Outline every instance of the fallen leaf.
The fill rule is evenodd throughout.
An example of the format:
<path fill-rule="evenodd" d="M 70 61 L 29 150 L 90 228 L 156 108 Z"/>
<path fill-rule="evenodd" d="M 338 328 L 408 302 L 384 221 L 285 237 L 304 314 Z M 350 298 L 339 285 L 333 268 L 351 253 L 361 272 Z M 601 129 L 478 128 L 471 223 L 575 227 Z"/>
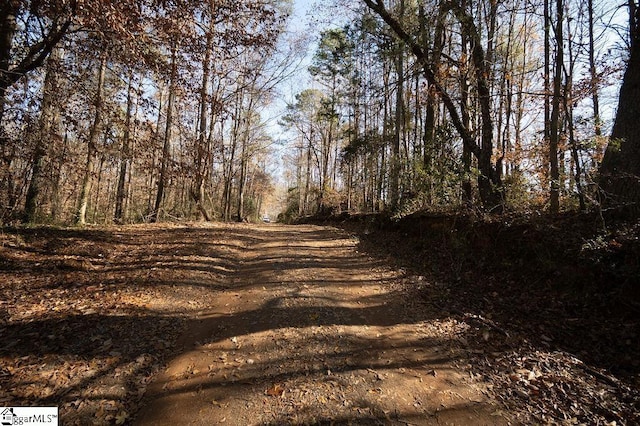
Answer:
<path fill-rule="evenodd" d="M 284 389 L 281 385 L 277 384 L 272 387 L 268 389 L 265 393 L 270 396 L 282 396 L 284 393 Z"/>

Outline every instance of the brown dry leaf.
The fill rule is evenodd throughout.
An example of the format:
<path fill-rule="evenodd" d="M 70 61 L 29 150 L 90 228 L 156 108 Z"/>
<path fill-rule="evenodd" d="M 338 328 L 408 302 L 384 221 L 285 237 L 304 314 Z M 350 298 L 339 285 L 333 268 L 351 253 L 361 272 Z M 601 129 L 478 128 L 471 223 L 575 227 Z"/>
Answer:
<path fill-rule="evenodd" d="M 284 393 L 284 389 L 281 385 L 277 384 L 272 387 L 268 389 L 267 389 L 265 393 L 270 396 L 276 396 L 281 397 Z"/>

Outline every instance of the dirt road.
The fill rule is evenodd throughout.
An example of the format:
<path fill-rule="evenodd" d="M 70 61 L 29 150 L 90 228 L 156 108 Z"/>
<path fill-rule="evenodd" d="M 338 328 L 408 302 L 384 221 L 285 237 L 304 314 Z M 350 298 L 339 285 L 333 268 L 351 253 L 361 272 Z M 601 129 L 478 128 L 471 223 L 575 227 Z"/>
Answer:
<path fill-rule="evenodd" d="M 428 424 L 639 424 L 640 394 L 635 376 L 613 375 L 606 367 L 634 367 L 637 317 L 614 316 L 608 306 L 619 307 L 614 297 L 608 305 L 586 304 L 540 286 L 536 278 L 527 285 L 527 274 L 477 268 L 478 263 L 466 264 L 441 234 L 412 236 L 412 229 L 364 233 L 357 237 L 331 227 L 231 224 L 167 223 L 77 228 L 32 227 L 0 229 L 0 402 L 4 406 L 58 406 L 62 425 L 123 425 L 218 424 L 241 425 L 331 424 L 415 425 Z M 616 350 L 601 350 L 610 342 L 617 342 Z"/>
<path fill-rule="evenodd" d="M 466 325 L 419 310 L 411 309 L 412 301 L 406 299 L 397 284 L 402 274 L 357 251 L 357 239 L 333 228 L 306 226 L 291 227 L 265 224 L 259 226 L 239 225 L 217 228 L 227 237 L 222 241 L 204 241 L 209 233 L 203 228 L 186 249 L 196 250 L 202 262 L 192 265 L 193 270 L 210 270 L 212 263 L 224 273 L 200 282 L 198 309 L 191 315 L 186 333 L 179 340 L 181 351 L 148 387 L 141 410 L 132 422 L 137 425 L 198 425 L 363 424 L 406 425 L 441 424 L 506 424 L 501 411 L 490 403 L 481 384 L 472 379 L 463 358 L 460 343 Z M 212 262 L 213 255 L 203 248 L 209 245 L 219 251 L 224 244 L 226 262 Z"/>

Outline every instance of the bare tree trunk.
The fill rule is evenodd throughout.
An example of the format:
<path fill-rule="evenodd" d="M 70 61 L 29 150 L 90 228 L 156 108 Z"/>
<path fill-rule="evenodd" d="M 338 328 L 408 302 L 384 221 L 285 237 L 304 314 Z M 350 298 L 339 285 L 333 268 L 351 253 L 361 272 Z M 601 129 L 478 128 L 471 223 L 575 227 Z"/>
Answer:
<path fill-rule="evenodd" d="M 157 157 L 156 152 L 157 150 L 155 144 L 159 141 L 161 124 L 163 103 L 163 97 L 164 87 L 160 86 L 157 91 L 159 99 L 158 104 L 158 113 L 155 125 L 154 148 L 151 154 L 151 166 L 148 175 L 148 184 L 145 192 L 148 196 L 147 201 L 147 211 L 150 221 L 153 216 L 153 205 L 152 207 L 153 197 L 154 176 L 156 169 L 156 159 Z"/>
<path fill-rule="evenodd" d="M 581 180 L 582 174 L 582 167 L 573 125 L 573 110 L 568 101 L 569 96 L 572 90 L 568 87 L 565 90 L 566 95 L 564 99 L 564 106 L 567 116 L 566 120 L 567 120 L 569 132 L 569 141 L 571 149 L 572 158 L 575 166 L 575 171 L 574 178 L 579 201 L 580 211 L 585 212 L 586 210 L 586 205 L 584 191 Z"/>
<path fill-rule="evenodd" d="M 461 116 L 463 124 L 466 128 L 470 128 L 471 124 L 471 118 L 469 112 L 471 108 L 470 101 L 470 90 L 468 70 L 471 64 L 467 63 L 468 53 L 468 45 L 469 41 L 467 36 L 463 31 L 461 47 L 464 60 L 461 64 L 462 71 L 460 76 L 461 98 Z M 471 178 L 471 173 L 472 157 L 469 148 L 463 145 L 462 161 L 463 165 L 462 190 L 462 200 L 464 205 L 469 208 L 473 205 L 473 194 Z M 466 1 L 464 1 L 461 6 L 466 8 Z"/>
<path fill-rule="evenodd" d="M 127 99 L 127 106 L 126 111 L 125 126 L 122 143 L 121 151 L 120 166 L 116 195 L 116 201 L 114 217 L 114 222 L 121 224 L 123 221 L 123 207 L 126 196 L 126 181 L 128 168 L 131 161 L 130 143 L 131 127 L 131 122 L 133 107 L 133 86 L 133 74 L 132 70 L 129 76 Z"/>
<path fill-rule="evenodd" d="M 212 220 L 203 203 L 205 190 L 204 183 L 205 170 L 208 166 L 209 150 L 206 134 L 207 130 L 207 118 L 209 82 L 211 71 L 211 55 L 213 40 L 213 32 L 211 28 L 207 33 L 206 48 L 203 63 L 203 75 L 200 93 L 200 115 L 199 119 L 200 123 L 198 134 L 196 161 L 195 168 L 195 182 L 191 194 L 202 217 L 207 221 Z"/>
<path fill-rule="evenodd" d="M 389 135 L 390 109 L 391 109 L 390 76 L 391 72 L 390 67 L 385 63 L 383 64 L 384 70 L 383 79 L 384 97 L 383 102 L 382 133 L 383 141 L 387 142 Z M 390 207 L 391 190 L 387 187 L 387 197 L 383 197 L 384 181 L 384 177 L 387 171 L 386 155 L 387 151 L 387 143 L 384 143 L 381 149 L 382 151 L 382 161 L 379 168 L 378 193 L 378 200 L 380 201 L 384 200 L 385 207 Z M 390 161 L 393 162 L 393 156 Z"/>
<path fill-rule="evenodd" d="M 247 151 L 250 140 L 252 136 L 253 115 L 256 98 L 256 80 L 254 79 L 251 84 L 250 91 L 248 97 L 248 103 L 245 108 L 245 116 L 243 120 L 246 128 L 241 142 L 240 165 L 240 175 L 238 183 L 237 217 L 238 222 L 242 222 L 245 218 L 244 209 L 247 175 L 248 166 L 249 160 Z"/>
<path fill-rule="evenodd" d="M 544 119 L 543 142 L 545 147 L 550 145 L 551 132 L 550 128 L 551 116 L 551 42 L 550 38 L 551 28 L 551 21 L 550 0 L 544 0 L 544 69 L 543 73 L 544 83 Z M 543 157 L 543 174 L 542 181 L 543 187 L 550 187 L 550 169 L 549 156 Z"/>
<path fill-rule="evenodd" d="M 53 185 L 51 199 L 51 217 L 52 221 L 57 222 L 61 213 L 60 186 L 62 178 L 62 166 L 66 157 L 68 142 L 68 134 L 66 131 L 62 141 L 62 145 L 59 153 L 57 153 L 56 160 L 57 165 L 54 169 L 52 181 Z"/>
<path fill-rule="evenodd" d="M 565 113 L 565 122 L 568 129 L 569 139 L 569 145 L 573 166 L 573 178 L 578 196 L 579 201 L 580 211 L 585 212 L 586 206 L 582 183 L 582 169 L 579 152 L 574 130 L 573 99 L 573 80 L 575 64 L 574 51 L 574 43 L 570 24 L 568 25 L 567 32 L 569 66 L 568 70 L 565 69 L 565 81 L 563 101 L 563 106 Z M 595 128 L 599 128 L 598 123 Z"/>
<path fill-rule="evenodd" d="M 93 217 L 92 222 L 97 224 L 97 216 L 100 209 L 100 194 L 103 175 L 105 158 L 104 152 L 100 157 L 99 165 L 97 172 L 97 181 L 95 191 L 95 201 L 93 204 Z M 103 150 L 107 144 L 107 137 L 108 131 L 104 133 Z"/>
<path fill-rule="evenodd" d="M 564 62 L 563 35 L 563 0 L 557 0 L 556 25 L 555 33 L 556 51 L 554 81 L 554 89 L 552 101 L 552 107 L 550 123 L 549 157 L 550 163 L 550 177 L 551 181 L 550 198 L 550 211 L 553 213 L 559 213 L 560 175 L 559 168 L 558 149 L 560 137 L 560 114 L 562 91 L 562 74 Z"/>
<path fill-rule="evenodd" d="M 500 148 L 500 157 L 502 160 L 503 174 L 511 175 L 512 162 L 507 157 L 512 150 L 511 133 L 511 120 L 513 112 L 513 88 L 512 77 L 515 73 L 512 54 L 513 37 L 518 33 L 515 30 L 515 24 L 516 12 L 512 11 L 509 18 L 509 24 L 505 52 L 503 60 L 504 65 L 502 71 L 500 79 L 499 89 L 500 105 L 498 113 L 500 122 L 498 126 L 497 134 L 499 138 L 498 145 Z"/>
<path fill-rule="evenodd" d="M 5 107 L 7 92 L 13 81 L 9 79 L 9 75 L 8 70 L 11 63 L 11 53 L 14 35 L 17 28 L 17 16 L 21 2 L 19 1 L 7 1 L 0 9 L 2 13 L 2 18 L 0 18 L 0 219 L 4 214 L 4 210 L 8 210 L 11 191 L 9 182 L 10 178 L 12 157 L 8 151 L 8 147 L 9 139 L 5 133 L 4 122 Z"/>
<path fill-rule="evenodd" d="M 404 129 L 404 83 L 404 43 L 398 41 L 395 47 L 397 50 L 395 53 L 396 89 L 395 110 L 395 123 L 391 149 L 389 189 L 390 209 L 395 210 L 399 207 L 400 197 L 400 180 L 401 164 L 400 147 Z M 403 21 L 405 10 L 404 0 L 400 0 L 399 5 L 399 19 Z"/>
<path fill-rule="evenodd" d="M 594 33 L 594 19 L 593 0 L 588 0 L 587 10 L 588 8 L 588 23 L 589 45 L 589 61 L 591 84 L 591 91 L 593 106 L 594 123 L 595 135 L 599 137 L 602 135 L 602 126 L 600 113 L 599 96 L 599 78 L 596 67 Z"/>
<path fill-rule="evenodd" d="M 240 137 L 242 107 L 244 96 L 244 91 L 239 88 L 236 98 L 236 102 L 233 127 L 231 137 L 231 148 L 230 155 L 225 166 L 225 184 L 223 197 L 224 215 L 224 221 L 231 221 L 232 199 L 232 188 L 234 169 L 233 167 L 237 150 L 238 140 Z"/>
<path fill-rule="evenodd" d="M 640 115 L 640 62 L 640 10 L 633 0 L 629 0 L 631 25 L 631 52 L 620 91 L 618 107 L 610 143 L 606 150 L 600 170 L 600 185 L 606 198 L 605 204 L 609 206 L 626 206 L 636 213 L 639 209 L 640 199 L 640 130 L 638 119 Z"/>
<path fill-rule="evenodd" d="M 59 120 L 58 105 L 55 104 L 58 90 L 59 80 L 59 68 L 64 55 L 63 48 L 57 48 L 53 50 L 47 64 L 47 70 L 44 83 L 40 122 L 40 133 L 36 143 L 32 167 L 32 174 L 26 196 L 24 218 L 24 223 L 31 223 L 37 221 L 38 211 L 38 204 L 40 201 L 40 195 L 44 184 L 43 179 L 44 164 L 49 154 L 50 148 L 53 145 L 54 139 L 59 138 L 57 123 Z"/>
<path fill-rule="evenodd" d="M 303 151 L 304 150 L 303 139 L 305 137 L 302 136 L 297 147 L 298 153 L 297 152 L 296 171 L 296 186 L 298 194 L 298 217 L 303 215 L 304 200 L 303 196 L 302 183 Z"/>
<path fill-rule="evenodd" d="M 167 108 L 167 114 L 165 131 L 162 155 L 160 174 L 158 180 L 158 188 L 154 208 L 150 218 L 150 222 L 157 222 L 159 218 L 159 213 L 164 196 L 170 159 L 170 152 L 172 135 L 173 119 L 173 112 L 175 99 L 177 72 L 177 44 L 172 48 L 171 63 L 171 72 L 168 103 Z"/>
<path fill-rule="evenodd" d="M 397 55 L 395 59 L 396 65 L 397 85 L 396 90 L 394 128 L 394 133 L 391 146 L 390 171 L 389 188 L 389 206 L 392 211 L 398 208 L 400 199 L 400 171 L 401 167 L 400 148 L 400 142 L 402 137 L 404 113 L 404 80 L 403 76 L 404 70 L 404 65 L 402 49 L 398 47 Z"/>
<path fill-rule="evenodd" d="M 311 142 L 310 140 L 307 147 L 306 158 L 306 168 L 305 179 L 304 202 L 304 206 L 303 210 L 305 215 L 310 215 L 309 203 L 309 199 L 311 183 L 312 152 Z M 310 136 L 311 141 L 313 137 L 313 130 L 311 130 Z"/>
<path fill-rule="evenodd" d="M 236 218 L 238 222 L 242 222 L 244 219 L 244 206 L 246 175 L 248 159 L 247 158 L 247 148 L 249 136 L 249 129 L 250 123 L 247 118 L 247 128 L 241 142 L 240 163 L 240 174 L 238 182 L 237 209 L 237 213 Z"/>
<path fill-rule="evenodd" d="M 434 84 L 429 82 L 425 111 L 424 140 L 424 148 L 423 161 L 428 181 L 428 199 L 430 204 L 433 203 L 433 167 L 436 139 L 436 126 L 438 118 L 437 115 L 437 90 Z M 438 13 L 434 36 L 434 48 L 431 54 L 430 64 L 436 76 L 440 73 L 441 63 L 441 56 L 444 45 L 443 39 L 444 31 L 444 23 L 445 15 L 442 13 Z"/>
<path fill-rule="evenodd" d="M 107 61 L 107 54 L 105 50 L 102 54 L 98 75 L 98 83 L 96 97 L 94 102 L 95 108 L 94 122 L 90 130 L 84 174 L 82 182 L 78 208 L 76 215 L 76 224 L 81 225 L 86 225 L 86 216 L 89 199 L 89 194 L 91 186 L 91 182 L 94 171 L 94 158 L 97 151 L 97 145 L 99 136 L 102 131 L 103 115 L 103 97 L 104 85 Z"/>
<path fill-rule="evenodd" d="M 475 155 L 478 161 L 478 168 L 480 172 L 478 179 L 478 190 L 485 206 L 491 211 L 499 213 L 503 211 L 504 201 L 500 160 L 494 165 L 492 160 L 494 144 L 493 125 L 491 110 L 492 103 L 490 85 L 491 65 L 489 60 L 492 54 L 492 40 L 489 40 L 489 56 L 485 55 L 482 45 L 482 40 L 477 28 L 471 17 L 464 8 L 452 6 L 452 10 L 461 24 L 463 33 L 469 40 L 471 48 L 470 54 L 474 67 L 480 113 L 481 133 L 481 144 Z M 466 147 L 473 154 L 475 142 L 469 132 L 469 127 L 460 122 L 460 119 L 451 113 L 455 111 L 455 107 L 452 105 L 447 108 L 452 116 L 454 124 L 462 134 Z M 451 102 L 445 98 L 445 106 Z"/>

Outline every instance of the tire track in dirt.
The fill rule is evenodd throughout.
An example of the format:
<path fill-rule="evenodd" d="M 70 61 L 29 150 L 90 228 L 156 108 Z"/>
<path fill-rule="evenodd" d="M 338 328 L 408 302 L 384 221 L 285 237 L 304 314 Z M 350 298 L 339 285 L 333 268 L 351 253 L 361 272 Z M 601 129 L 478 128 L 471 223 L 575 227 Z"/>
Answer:
<path fill-rule="evenodd" d="M 404 295 L 394 283 L 401 277 L 399 273 L 357 252 L 357 240 L 331 227 L 261 225 L 232 227 L 234 233 L 245 232 L 241 249 L 236 250 L 236 268 L 223 290 L 212 291 L 205 308 L 191 320 L 187 331 L 180 341 L 185 350 L 174 358 L 148 389 L 144 405 L 133 424 L 140 425 L 185 424 L 193 425 L 368 424 L 410 425 L 433 424 L 507 424 L 485 394 L 483 387 L 469 376 L 457 339 L 464 331 L 464 324 L 426 312 L 417 312 L 409 307 Z"/>

